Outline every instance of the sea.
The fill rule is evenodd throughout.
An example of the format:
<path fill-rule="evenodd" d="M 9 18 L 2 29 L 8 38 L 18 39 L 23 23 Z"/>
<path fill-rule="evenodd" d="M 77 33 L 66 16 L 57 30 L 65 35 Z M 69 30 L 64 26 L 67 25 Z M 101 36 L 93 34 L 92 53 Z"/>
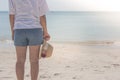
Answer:
<path fill-rule="evenodd" d="M 78 12 L 68 11 L 51 11 L 46 14 L 48 31 L 51 36 L 51 41 L 66 42 L 80 42 L 99 41 L 111 41 L 115 42 L 115 41 L 119 42 L 120 40 L 120 12 L 97 12 L 93 11 L 89 12 L 85 11 Z M 9 20 L 9 16 L 8 12 L 2 11 L 0 13 L 0 41 L 11 41 L 11 34 Z"/>

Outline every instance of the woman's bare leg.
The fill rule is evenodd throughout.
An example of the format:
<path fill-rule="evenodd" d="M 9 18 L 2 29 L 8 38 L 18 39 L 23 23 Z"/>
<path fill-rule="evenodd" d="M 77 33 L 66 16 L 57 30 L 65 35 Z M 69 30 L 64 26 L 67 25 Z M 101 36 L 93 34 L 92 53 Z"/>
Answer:
<path fill-rule="evenodd" d="M 17 80 L 24 80 L 24 66 L 26 58 L 26 53 L 27 47 L 24 47 L 16 46 L 16 51 L 17 55 L 16 53 L 17 58 L 16 65 L 16 70 Z"/>
<path fill-rule="evenodd" d="M 31 80 L 37 80 L 39 72 L 39 54 L 40 46 L 31 46 L 29 47 L 30 53 L 30 58 L 29 56 L 31 68 Z"/>

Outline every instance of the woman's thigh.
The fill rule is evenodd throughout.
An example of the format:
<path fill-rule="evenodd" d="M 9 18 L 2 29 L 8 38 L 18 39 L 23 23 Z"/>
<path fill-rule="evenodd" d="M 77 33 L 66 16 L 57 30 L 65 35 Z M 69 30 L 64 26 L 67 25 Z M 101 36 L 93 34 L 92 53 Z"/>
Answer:
<path fill-rule="evenodd" d="M 16 50 L 17 62 L 25 62 L 26 58 L 26 56 L 27 46 L 16 46 Z"/>
<path fill-rule="evenodd" d="M 30 51 L 29 58 L 30 62 L 37 62 L 39 59 L 39 57 L 40 45 L 36 46 L 29 46 L 29 53 Z"/>

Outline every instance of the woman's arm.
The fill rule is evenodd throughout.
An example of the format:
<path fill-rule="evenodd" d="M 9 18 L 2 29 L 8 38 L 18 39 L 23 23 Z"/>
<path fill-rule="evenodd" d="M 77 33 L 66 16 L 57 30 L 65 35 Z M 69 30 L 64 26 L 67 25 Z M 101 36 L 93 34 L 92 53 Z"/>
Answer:
<path fill-rule="evenodd" d="M 49 40 L 50 39 L 50 35 L 48 33 L 47 29 L 46 16 L 44 15 L 42 16 L 40 16 L 40 24 L 42 25 L 43 29 L 43 36 L 45 40 Z"/>
<path fill-rule="evenodd" d="M 13 15 L 9 15 L 10 23 L 12 36 L 12 40 L 14 40 L 14 22 L 15 16 Z"/>

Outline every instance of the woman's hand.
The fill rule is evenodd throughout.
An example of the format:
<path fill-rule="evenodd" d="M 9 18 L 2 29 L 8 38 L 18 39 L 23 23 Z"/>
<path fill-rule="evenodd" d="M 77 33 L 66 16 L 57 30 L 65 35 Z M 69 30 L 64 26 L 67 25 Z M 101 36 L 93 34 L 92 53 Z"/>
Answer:
<path fill-rule="evenodd" d="M 43 37 L 46 41 L 50 40 L 50 36 L 48 32 L 43 32 Z"/>

